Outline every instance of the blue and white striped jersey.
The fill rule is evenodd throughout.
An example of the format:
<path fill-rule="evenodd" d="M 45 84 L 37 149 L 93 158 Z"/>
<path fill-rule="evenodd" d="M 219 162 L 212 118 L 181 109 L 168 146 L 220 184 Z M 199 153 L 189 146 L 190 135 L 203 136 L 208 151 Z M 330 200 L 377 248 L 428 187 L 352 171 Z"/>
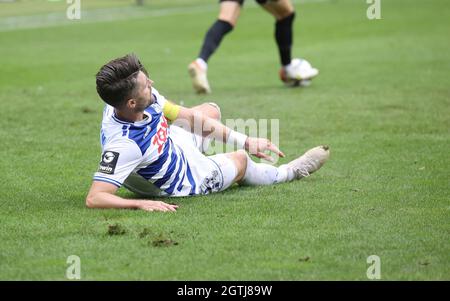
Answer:
<path fill-rule="evenodd" d="M 99 168 L 94 177 L 94 181 L 102 181 L 113 184 L 120 188 L 129 179 L 137 179 L 147 181 L 157 189 L 158 195 L 167 196 L 182 196 L 195 194 L 197 186 L 187 159 L 181 147 L 171 141 L 169 124 L 163 113 L 163 108 L 167 100 L 153 88 L 152 95 L 154 102 L 144 110 L 145 118 L 141 121 L 132 123 L 123 121 L 117 118 L 113 107 L 107 105 L 104 110 L 101 131 L 102 156 Z"/>

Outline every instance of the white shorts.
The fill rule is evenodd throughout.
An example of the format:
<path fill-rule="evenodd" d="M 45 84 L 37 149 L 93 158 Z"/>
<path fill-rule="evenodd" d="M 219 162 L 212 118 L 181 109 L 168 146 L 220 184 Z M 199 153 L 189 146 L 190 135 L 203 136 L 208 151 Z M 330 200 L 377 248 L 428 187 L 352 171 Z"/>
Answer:
<path fill-rule="evenodd" d="M 196 194 L 206 194 L 214 192 L 222 191 L 228 188 L 232 185 L 237 174 L 237 170 L 233 161 L 224 154 L 220 154 L 209 156 L 205 156 L 202 152 L 206 152 L 209 146 L 209 139 L 205 139 L 202 137 L 188 132 L 180 127 L 171 124 L 170 129 L 170 136 L 174 144 L 178 145 L 183 151 L 192 171 L 192 173 L 199 189 L 196 189 Z"/>

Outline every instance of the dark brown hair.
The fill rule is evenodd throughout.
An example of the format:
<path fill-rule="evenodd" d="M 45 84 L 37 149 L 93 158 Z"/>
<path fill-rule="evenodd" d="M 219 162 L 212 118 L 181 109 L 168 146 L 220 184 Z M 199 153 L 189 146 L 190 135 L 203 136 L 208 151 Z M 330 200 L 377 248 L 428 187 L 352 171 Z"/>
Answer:
<path fill-rule="evenodd" d="M 135 54 L 129 54 L 127 55 L 113 60 L 102 66 L 96 76 L 96 85 L 99 96 L 108 104 L 117 108 L 122 106 L 126 101 L 134 96 L 134 91 L 136 87 L 137 80 L 137 76 L 140 70 L 148 76 L 147 72 Z"/>

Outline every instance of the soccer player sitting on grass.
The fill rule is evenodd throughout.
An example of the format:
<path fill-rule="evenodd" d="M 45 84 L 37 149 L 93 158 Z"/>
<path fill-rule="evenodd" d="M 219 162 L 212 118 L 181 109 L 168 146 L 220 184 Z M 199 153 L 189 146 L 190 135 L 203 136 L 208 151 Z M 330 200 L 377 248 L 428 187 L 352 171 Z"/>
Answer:
<path fill-rule="evenodd" d="M 148 197 L 173 197 L 206 194 L 225 190 L 234 183 L 241 185 L 267 185 L 290 181 L 308 176 L 319 169 L 329 157 L 328 147 L 324 146 L 315 147 L 290 163 L 277 167 L 263 163 L 256 163 L 251 160 L 246 151 L 260 158 L 271 159 L 264 151 L 269 151 L 281 156 L 285 156 L 276 146 L 266 139 L 247 136 L 232 130 L 220 123 L 220 109 L 216 104 L 208 103 L 191 108 L 179 106 L 167 100 L 154 88 L 146 70 L 135 55 L 131 54 L 114 60 L 104 65 L 96 75 L 97 92 L 106 104 L 103 114 L 101 133 L 102 156 L 101 161 L 86 199 L 86 205 L 90 208 L 137 208 L 150 211 L 175 211 L 177 206 L 159 201 L 126 199 L 115 195 L 119 187 L 123 186 L 140 195 Z M 239 146 L 238 151 L 210 156 L 206 156 L 202 153 L 206 137 Z M 168 121 L 175 122 L 171 126 Z"/>

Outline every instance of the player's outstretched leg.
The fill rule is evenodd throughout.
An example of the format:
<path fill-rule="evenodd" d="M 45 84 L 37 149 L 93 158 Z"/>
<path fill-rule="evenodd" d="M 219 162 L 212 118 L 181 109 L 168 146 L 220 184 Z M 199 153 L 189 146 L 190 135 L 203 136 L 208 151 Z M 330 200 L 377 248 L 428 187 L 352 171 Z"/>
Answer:
<path fill-rule="evenodd" d="M 328 160 L 330 153 L 328 146 L 318 146 L 307 151 L 302 156 L 286 164 L 276 167 L 269 164 L 253 162 L 245 151 L 239 151 L 227 154 L 234 162 L 237 170 L 236 182 L 237 182 L 241 185 L 248 185 L 252 186 L 261 185 L 269 185 L 291 181 L 297 179 L 301 179 L 310 175 L 322 167 L 324 163 Z"/>
<path fill-rule="evenodd" d="M 243 1 L 221 1 L 220 8 L 220 12 L 218 18 L 215 22 L 209 29 L 206 34 L 204 40 L 200 53 L 197 59 L 188 65 L 188 71 L 191 78 L 193 87 L 196 92 L 200 94 L 211 93 L 211 89 L 207 77 L 207 69 L 208 67 L 207 63 L 210 57 L 216 50 L 219 46 L 224 36 L 234 28 L 240 13 L 240 9 Z"/>

